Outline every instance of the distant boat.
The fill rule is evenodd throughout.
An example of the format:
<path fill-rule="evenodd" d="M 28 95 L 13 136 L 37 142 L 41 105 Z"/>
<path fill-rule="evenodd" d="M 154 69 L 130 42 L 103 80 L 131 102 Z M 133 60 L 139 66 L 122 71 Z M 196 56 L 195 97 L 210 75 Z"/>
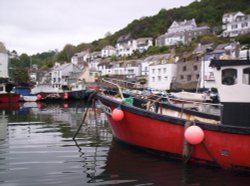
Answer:
<path fill-rule="evenodd" d="M 32 95 L 31 93 L 31 89 L 29 87 L 23 86 L 17 86 L 19 87 L 15 87 L 13 91 L 16 93 L 20 94 L 20 101 L 31 102 L 37 101 L 37 97 L 36 95 Z"/>
<path fill-rule="evenodd" d="M 250 107 L 250 60 L 212 60 L 210 65 L 213 69 L 218 90 L 220 97 L 220 104 L 215 107 L 222 107 L 220 115 L 216 115 L 206 112 L 201 112 L 194 110 L 184 108 L 161 100 L 139 99 L 135 96 L 129 103 L 118 85 L 112 84 L 118 87 L 118 94 L 109 94 L 104 91 L 97 94 L 97 99 L 100 107 L 105 112 L 114 137 L 117 140 L 133 146 L 157 153 L 163 154 L 169 157 L 183 160 L 185 163 L 192 162 L 220 167 L 224 169 L 250 172 L 250 163 L 249 159 L 250 155 L 250 119 L 249 115 Z M 155 106 L 153 110 L 149 109 L 144 105 Z"/>
<path fill-rule="evenodd" d="M 38 85 L 31 89 L 31 94 L 37 96 L 39 100 L 61 100 L 68 99 L 67 93 L 66 93 L 61 89 L 52 87 L 51 85 L 45 84 L 40 84 L 42 85 Z"/>
<path fill-rule="evenodd" d="M 87 92 L 86 85 L 81 82 L 79 82 L 71 84 L 70 88 L 71 89 L 65 92 L 68 93 L 68 99 L 85 99 L 87 96 Z"/>
<path fill-rule="evenodd" d="M 6 92 L 6 84 L 2 83 L 0 85 L 0 103 L 13 103 L 18 102 L 20 98 L 20 94 L 10 92 Z"/>

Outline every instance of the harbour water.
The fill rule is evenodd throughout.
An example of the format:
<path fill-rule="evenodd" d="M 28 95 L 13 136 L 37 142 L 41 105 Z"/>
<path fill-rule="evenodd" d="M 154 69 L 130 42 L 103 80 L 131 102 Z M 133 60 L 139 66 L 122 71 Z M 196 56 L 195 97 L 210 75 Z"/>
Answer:
<path fill-rule="evenodd" d="M 7 186 L 30 186 L 51 185 L 55 186 L 110 185 L 134 185 L 138 186 L 153 185 L 174 185 L 188 185 L 192 186 L 203 185 L 219 186 L 250 185 L 250 175 L 230 172 L 217 168 L 191 164 L 185 165 L 179 161 L 170 160 L 164 157 L 160 157 L 128 147 L 113 140 L 112 135 L 104 114 L 100 110 L 90 108 L 86 120 L 75 141 L 72 138 L 78 127 L 81 124 L 84 112 L 87 107 L 86 102 L 79 102 L 37 103 L 25 103 L 16 105 L 0 104 L 0 185 Z"/>

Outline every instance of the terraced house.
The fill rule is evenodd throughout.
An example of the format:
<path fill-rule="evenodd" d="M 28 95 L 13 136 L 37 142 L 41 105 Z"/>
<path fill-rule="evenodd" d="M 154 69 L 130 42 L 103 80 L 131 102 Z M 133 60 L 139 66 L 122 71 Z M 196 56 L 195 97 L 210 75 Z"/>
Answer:
<path fill-rule="evenodd" d="M 239 11 L 240 12 L 237 12 L 227 13 L 223 15 L 222 20 L 223 24 L 222 29 L 224 30 L 222 34 L 224 38 L 225 37 L 237 37 L 235 36 L 246 34 L 250 32 L 250 15 L 247 15 Z"/>

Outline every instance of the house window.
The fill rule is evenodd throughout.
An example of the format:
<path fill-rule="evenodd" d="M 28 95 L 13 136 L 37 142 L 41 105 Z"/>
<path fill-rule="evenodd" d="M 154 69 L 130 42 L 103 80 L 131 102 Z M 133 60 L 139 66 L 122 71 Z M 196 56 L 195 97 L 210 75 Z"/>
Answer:
<path fill-rule="evenodd" d="M 152 77 L 152 82 L 155 82 L 155 77 Z"/>
<path fill-rule="evenodd" d="M 245 84 L 250 85 L 250 68 L 247 68 L 243 69 L 243 84 Z"/>
<path fill-rule="evenodd" d="M 183 65 L 183 71 L 186 71 L 187 70 L 185 65 L 184 67 Z"/>
<path fill-rule="evenodd" d="M 161 72 L 161 69 L 158 69 L 158 74 L 162 73 Z"/>
<path fill-rule="evenodd" d="M 166 68 L 163 68 L 163 73 L 166 73 Z"/>
<path fill-rule="evenodd" d="M 231 28 L 233 29 L 237 29 L 238 27 L 238 25 L 236 24 L 234 25 L 232 25 Z"/>
<path fill-rule="evenodd" d="M 192 75 L 187 75 L 187 81 L 191 81 L 192 77 Z"/>
<path fill-rule="evenodd" d="M 237 70 L 235 69 L 226 69 L 222 70 L 222 84 L 225 85 L 233 85 L 237 83 Z"/>
<path fill-rule="evenodd" d="M 128 72 L 128 74 L 133 74 L 134 72 L 134 70 L 133 69 L 129 69 Z"/>
<path fill-rule="evenodd" d="M 248 25 L 248 23 L 246 22 L 241 24 L 242 28 L 245 27 L 249 26 Z"/>
<path fill-rule="evenodd" d="M 183 80 L 184 78 L 183 74 L 182 76 L 181 74 L 180 79 Z"/>
<path fill-rule="evenodd" d="M 200 77 L 200 75 L 198 73 L 196 76 L 197 81 Z"/>
<path fill-rule="evenodd" d="M 161 81 L 161 76 L 158 76 L 158 81 Z"/>
<path fill-rule="evenodd" d="M 155 69 L 152 69 L 152 73 L 154 74 L 155 73 Z"/>
<path fill-rule="evenodd" d="M 196 64 L 194 67 L 193 65 L 193 70 L 196 71 L 198 70 L 198 68 Z"/>

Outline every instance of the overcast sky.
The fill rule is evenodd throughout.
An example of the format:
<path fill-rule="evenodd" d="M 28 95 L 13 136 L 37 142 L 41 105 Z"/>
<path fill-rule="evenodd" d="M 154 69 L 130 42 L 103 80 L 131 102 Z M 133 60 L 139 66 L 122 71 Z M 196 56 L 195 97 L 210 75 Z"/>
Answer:
<path fill-rule="evenodd" d="M 117 31 L 125 27 L 131 22 L 144 16 L 149 16 L 156 15 L 162 8 L 169 9 L 175 7 L 186 6 L 195 0 L 0 0 L 0 42 L 3 42 L 8 50 L 16 50 L 19 54 L 23 53 L 34 54 L 56 49 L 61 50 L 68 43 L 75 45 L 85 42 L 90 42 L 104 37 L 107 32 L 115 33 Z"/>

